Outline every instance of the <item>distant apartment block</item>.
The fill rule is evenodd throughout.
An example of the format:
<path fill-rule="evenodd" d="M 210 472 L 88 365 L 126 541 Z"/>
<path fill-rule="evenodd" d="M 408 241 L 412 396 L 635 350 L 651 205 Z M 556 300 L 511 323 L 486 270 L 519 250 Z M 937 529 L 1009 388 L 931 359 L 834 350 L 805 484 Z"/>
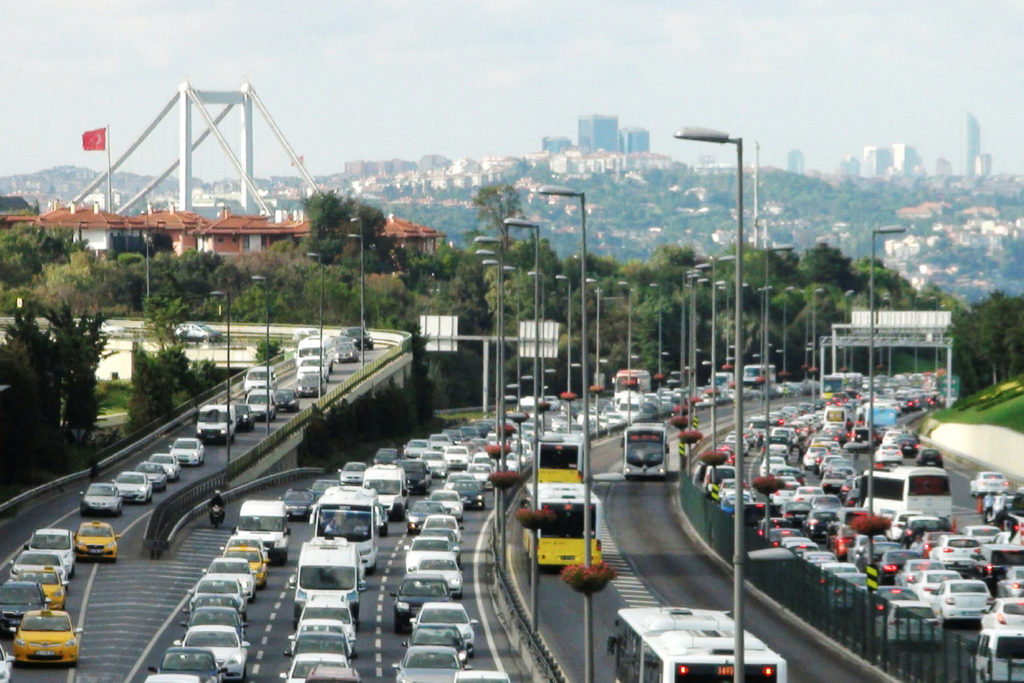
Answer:
<path fill-rule="evenodd" d="M 559 154 L 572 147 L 572 142 L 570 138 L 562 136 L 546 136 L 542 138 L 542 150 L 551 154 Z"/>
<path fill-rule="evenodd" d="M 863 163 L 861 170 L 863 175 L 869 177 L 884 177 L 888 174 L 893 165 L 893 155 L 891 149 L 883 147 L 873 146 L 865 146 L 863 149 Z"/>
<path fill-rule="evenodd" d="M 804 154 L 799 150 L 793 149 L 788 152 L 787 157 L 787 171 L 791 173 L 804 174 Z"/>
<path fill-rule="evenodd" d="M 978 177 L 986 177 L 992 174 L 992 159 L 991 154 L 984 153 L 976 155 L 974 165 L 974 175 Z"/>
<path fill-rule="evenodd" d="M 924 171 L 922 158 L 915 148 L 903 143 L 897 143 L 892 146 L 892 166 L 894 174 L 903 176 L 922 175 Z"/>
<path fill-rule="evenodd" d="M 358 160 L 349 162 L 345 162 L 344 169 L 345 175 L 360 177 L 368 177 L 382 175 L 395 175 L 403 172 L 414 171 L 417 167 L 414 162 L 395 159 L 389 160 L 377 161 L 370 161 Z"/>
<path fill-rule="evenodd" d="M 948 177 L 953 175 L 953 167 L 951 162 L 948 159 L 941 157 L 935 161 L 935 175 L 941 177 Z"/>
<path fill-rule="evenodd" d="M 976 175 L 977 159 L 981 152 L 980 127 L 976 118 L 969 111 L 965 115 L 965 136 L 964 140 L 965 160 L 965 166 L 964 175 L 970 177 Z"/>
<path fill-rule="evenodd" d="M 583 153 L 590 153 L 602 150 L 609 152 L 618 152 L 619 139 L 618 132 L 618 116 L 596 115 L 580 116 L 578 120 L 578 146 Z"/>
<path fill-rule="evenodd" d="M 619 136 L 618 151 L 624 154 L 634 154 L 650 152 L 650 135 L 647 129 L 635 127 L 627 127 L 619 129 Z"/>
<path fill-rule="evenodd" d="M 860 177 L 861 165 L 859 160 L 854 155 L 847 155 L 840 163 L 839 168 L 839 172 L 844 175 L 852 177 Z"/>

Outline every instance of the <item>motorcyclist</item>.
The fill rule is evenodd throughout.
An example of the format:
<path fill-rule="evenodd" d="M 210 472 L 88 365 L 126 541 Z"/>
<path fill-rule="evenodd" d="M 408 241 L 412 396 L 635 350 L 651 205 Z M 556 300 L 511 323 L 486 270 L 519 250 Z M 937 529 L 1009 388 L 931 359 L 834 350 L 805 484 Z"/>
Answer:
<path fill-rule="evenodd" d="M 225 502 L 220 490 L 218 488 L 214 493 L 209 503 L 209 506 L 211 510 L 216 507 L 220 507 L 222 510 L 225 506 Z"/>

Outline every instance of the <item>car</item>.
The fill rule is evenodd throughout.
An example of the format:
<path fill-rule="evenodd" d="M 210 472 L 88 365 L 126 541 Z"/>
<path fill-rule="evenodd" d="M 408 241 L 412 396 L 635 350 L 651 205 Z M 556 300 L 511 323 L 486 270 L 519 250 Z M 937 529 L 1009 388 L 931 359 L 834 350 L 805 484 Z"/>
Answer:
<path fill-rule="evenodd" d="M 471 474 L 483 485 L 484 489 L 493 489 L 493 484 L 488 477 L 496 470 L 492 464 L 476 463 L 472 463 L 467 467 L 467 472 Z"/>
<path fill-rule="evenodd" d="M 436 604 L 450 601 L 451 596 L 446 579 L 442 574 L 434 573 L 407 573 L 400 584 L 398 590 L 391 593 L 395 600 L 393 607 L 393 626 L 395 634 L 412 630 L 413 624 L 423 604 Z"/>
<path fill-rule="evenodd" d="M 0 648 L 0 682 L 4 683 L 8 683 L 12 680 L 14 663 L 12 658 L 5 651 L 1 645 Z"/>
<path fill-rule="evenodd" d="M 466 640 L 468 652 L 471 658 L 474 654 L 475 631 L 474 627 L 479 623 L 477 619 L 471 619 L 463 605 L 459 603 L 445 602 L 428 602 L 423 605 L 415 620 L 415 626 L 426 624 L 436 624 L 457 625 Z"/>
<path fill-rule="evenodd" d="M 144 504 L 148 503 L 152 500 L 153 488 L 148 476 L 144 473 L 135 471 L 125 471 L 120 473 L 115 477 L 114 482 L 123 500 L 127 502 L 134 502 Z"/>
<path fill-rule="evenodd" d="M 939 450 L 932 448 L 924 448 L 919 450 L 915 458 L 915 464 L 919 466 L 925 466 L 944 467 L 943 456 Z"/>
<path fill-rule="evenodd" d="M 175 646 L 167 649 L 164 653 L 158 666 L 151 666 L 147 669 L 152 673 L 163 674 L 185 674 L 198 676 L 201 683 L 220 683 L 222 674 L 226 671 L 225 667 L 219 666 L 213 651 L 204 647 L 182 647 Z"/>
<path fill-rule="evenodd" d="M 251 600 L 255 597 L 255 578 L 247 558 L 221 556 L 212 560 L 209 566 L 204 572 L 204 578 L 209 579 L 221 578 L 237 580 L 241 588 L 241 593 L 246 599 Z"/>
<path fill-rule="evenodd" d="M 943 637 L 939 621 L 935 617 L 930 603 L 914 599 L 893 599 L 880 606 L 880 612 L 876 617 L 876 633 L 883 634 L 886 641 L 893 643 L 920 644 L 938 644 Z"/>
<path fill-rule="evenodd" d="M 123 512 L 123 500 L 117 487 L 112 483 L 101 483 L 97 482 L 89 485 L 87 489 L 81 494 L 80 511 L 81 516 L 102 514 L 120 516 Z"/>
<path fill-rule="evenodd" d="M 324 479 L 315 479 L 309 490 L 313 495 L 315 500 L 318 501 L 327 490 L 340 485 L 338 480 L 325 478 Z"/>
<path fill-rule="evenodd" d="M 916 434 L 912 433 L 905 433 L 898 439 L 897 443 L 902 453 L 904 458 L 914 458 L 917 456 L 919 449 L 919 440 Z"/>
<path fill-rule="evenodd" d="M 894 585 L 905 587 L 912 587 L 918 579 L 917 573 L 930 569 L 937 570 L 942 568 L 938 562 L 925 558 L 919 559 L 910 559 L 906 560 L 900 570 L 894 578 Z"/>
<path fill-rule="evenodd" d="M 359 350 L 353 340 L 341 340 L 336 343 L 334 347 L 333 358 L 334 362 L 339 363 L 353 363 L 359 361 Z"/>
<path fill-rule="evenodd" d="M 327 383 L 315 372 L 299 376 L 296 383 L 295 393 L 300 397 L 318 397 L 323 395 L 326 391 Z"/>
<path fill-rule="evenodd" d="M 38 583 L 42 588 L 47 601 L 47 609 L 65 610 L 67 583 L 63 580 L 55 567 L 41 567 L 43 568 L 22 571 L 19 575 L 19 580 Z"/>
<path fill-rule="evenodd" d="M 414 628 L 408 641 L 404 642 L 403 646 L 408 647 L 425 645 L 454 647 L 457 652 L 460 660 L 465 664 L 469 655 L 465 640 L 460 630 L 454 625 L 425 624 Z"/>
<path fill-rule="evenodd" d="M 875 452 L 874 457 L 874 467 L 879 468 L 902 465 L 903 460 L 903 455 L 898 444 L 894 443 L 881 445 Z"/>
<path fill-rule="evenodd" d="M 234 403 L 233 405 L 236 415 L 236 431 L 242 431 L 251 432 L 255 427 L 255 418 L 249 405 L 245 403 Z"/>
<path fill-rule="evenodd" d="M 420 538 L 427 539 L 440 539 L 448 542 L 451 551 L 455 554 L 457 562 L 462 566 L 461 557 L 461 543 L 457 537 L 457 532 L 450 529 L 438 528 L 427 529 L 425 528 L 420 531 Z"/>
<path fill-rule="evenodd" d="M 798 536 L 802 533 L 797 529 L 790 527 L 776 527 L 768 530 L 768 542 L 774 547 L 780 547 L 782 539 L 789 537 Z"/>
<path fill-rule="evenodd" d="M 835 510 L 831 509 L 812 509 L 803 522 L 802 529 L 804 535 L 816 541 L 824 543 L 827 539 L 829 526 L 838 521 L 838 516 Z"/>
<path fill-rule="evenodd" d="M 167 481 L 178 481 L 180 477 L 180 473 L 181 469 L 180 464 L 175 456 L 169 453 L 154 453 L 149 457 L 148 462 L 154 463 L 161 466 L 167 475 Z"/>
<path fill-rule="evenodd" d="M 25 613 L 15 634 L 12 651 L 16 663 L 65 663 L 71 666 L 77 665 L 79 650 L 79 639 L 83 630 L 75 628 L 68 613 L 61 610 L 43 609 L 45 610 L 31 610 Z"/>
<path fill-rule="evenodd" d="M 451 481 L 444 486 L 458 493 L 461 499 L 464 508 L 471 508 L 483 510 L 486 509 L 486 492 L 483 484 L 471 475 L 466 475 L 470 478 L 463 480 Z"/>
<path fill-rule="evenodd" d="M 449 683 L 454 680 L 455 675 L 463 668 L 456 649 L 448 646 L 410 646 L 400 663 L 392 664 L 396 674 L 396 683 Z"/>
<path fill-rule="evenodd" d="M 944 582 L 952 580 L 959 580 L 962 578 L 959 573 L 951 570 L 937 569 L 939 570 L 925 570 L 921 571 L 915 575 L 915 579 L 912 583 L 912 587 L 916 590 L 918 598 L 930 603 L 935 594 L 938 589 Z"/>
<path fill-rule="evenodd" d="M 171 445 L 170 452 L 178 461 L 181 465 L 199 466 L 205 463 L 205 447 L 202 441 L 196 438 L 187 438 L 183 437 L 176 439 Z"/>
<path fill-rule="evenodd" d="M 299 411 L 300 407 L 299 399 L 294 390 L 290 389 L 278 389 L 274 394 L 274 404 L 278 411 L 285 412 L 294 413 Z"/>
<path fill-rule="evenodd" d="M 240 594 L 234 593 L 225 593 L 221 594 L 209 593 L 203 593 L 191 597 L 188 601 L 186 609 L 186 613 L 191 614 L 194 610 L 210 607 L 224 607 L 233 609 L 237 611 L 242 619 L 244 620 L 246 616 L 246 602 Z"/>
<path fill-rule="evenodd" d="M 463 471 L 467 469 L 470 458 L 470 454 L 467 446 L 453 444 L 445 447 L 443 453 L 449 471 Z M 436 435 L 431 435 L 432 439 Z M 443 434 L 440 436 L 448 436 Z"/>
<path fill-rule="evenodd" d="M 997 598 L 1002 597 L 1020 598 L 1024 597 L 1024 566 L 1015 566 L 1007 568 L 1006 572 L 1002 579 L 997 582 L 995 594 Z"/>
<path fill-rule="evenodd" d="M 988 612 L 981 617 L 981 629 L 1013 629 L 1024 630 L 1024 599 L 1002 597 L 994 600 Z"/>
<path fill-rule="evenodd" d="M 436 529 L 442 529 L 454 532 L 460 545 L 462 541 L 462 525 L 454 516 L 445 514 L 434 514 L 427 517 L 422 525 L 421 532 Z"/>
<path fill-rule="evenodd" d="M 441 574 L 446 580 L 452 598 L 461 600 L 463 593 L 463 575 L 454 553 L 440 553 L 436 555 L 426 554 L 421 556 L 415 570 L 417 576 L 433 573 Z"/>
<path fill-rule="evenodd" d="M 315 378 L 319 376 L 322 382 L 327 382 L 331 369 L 331 362 L 328 358 L 321 362 L 321 355 L 308 355 L 297 359 L 296 376 L 298 380 L 311 376 Z"/>
<path fill-rule="evenodd" d="M 117 561 L 118 551 L 118 540 L 120 536 L 116 533 L 111 525 L 95 521 L 82 523 L 74 536 L 74 543 L 76 557 L 81 560 L 107 560 L 113 562 Z"/>
<path fill-rule="evenodd" d="M 372 462 L 373 465 L 383 465 L 396 464 L 400 456 L 398 448 L 382 447 L 383 448 L 378 448 L 373 457 Z"/>
<path fill-rule="evenodd" d="M 349 667 L 348 658 L 343 655 L 326 653 L 306 653 L 292 657 L 292 663 L 288 672 L 281 678 L 287 683 L 304 683 L 309 675 L 316 669 L 326 665 L 345 668 Z"/>
<path fill-rule="evenodd" d="M 247 394 L 245 402 L 249 407 L 254 417 L 254 422 L 260 424 L 267 422 L 267 414 L 268 396 L 266 390 L 256 390 Z M 269 417 L 270 422 L 275 420 L 277 415 L 277 406 L 270 400 Z"/>
<path fill-rule="evenodd" d="M 990 471 L 983 471 L 978 473 L 969 483 L 971 497 L 981 497 L 989 493 L 1009 493 L 1010 489 L 1010 483 L 1002 473 Z"/>
<path fill-rule="evenodd" d="M 495 670 L 464 670 L 456 673 L 454 683 L 510 683 L 511 679 L 507 673 Z"/>
<path fill-rule="evenodd" d="M 235 577 L 212 577 L 204 576 L 197 581 L 190 594 L 190 610 L 202 604 L 196 601 L 203 595 L 226 596 L 231 599 L 229 604 L 234 604 L 244 619 L 247 613 L 246 598 L 241 583 Z M 217 602 L 222 606 L 225 602 Z"/>
<path fill-rule="evenodd" d="M 72 532 L 66 529 L 56 528 L 44 528 L 35 531 L 29 541 L 24 547 L 25 550 L 40 550 L 57 552 L 60 556 L 62 564 L 66 569 L 68 578 L 72 578 L 75 574 L 75 562 L 74 539 Z"/>
<path fill-rule="evenodd" d="M 223 335 L 218 331 L 203 323 L 197 322 L 187 322 L 177 325 L 174 329 L 174 335 L 176 339 L 187 342 L 196 342 L 215 343 L 221 341 Z"/>
<path fill-rule="evenodd" d="M 424 439 L 411 439 L 406 443 L 402 449 L 403 458 L 414 459 L 420 459 L 425 451 L 430 450 L 429 442 Z"/>
<path fill-rule="evenodd" d="M 147 476 L 154 492 L 166 490 L 168 479 L 167 473 L 163 466 L 151 462 L 145 461 L 136 465 L 135 471 L 141 472 Z"/>
<path fill-rule="evenodd" d="M 372 338 L 363 327 L 362 331 L 357 325 L 353 327 L 344 327 L 340 329 L 340 335 L 352 339 L 357 349 L 373 350 L 374 343 Z"/>
<path fill-rule="evenodd" d="M 397 461 L 397 463 L 405 472 L 405 479 L 407 488 L 411 494 L 419 494 L 426 495 L 430 493 L 432 481 L 430 470 L 426 463 L 418 459 L 410 459 L 404 458 Z"/>
<path fill-rule="evenodd" d="M 317 498 L 311 490 L 303 488 L 304 489 L 288 489 L 282 497 L 285 504 L 287 516 L 289 520 L 296 519 L 309 520 L 313 507 L 316 502 Z"/>
<path fill-rule="evenodd" d="M 351 648 L 351 643 L 344 624 L 336 620 L 306 619 L 299 622 L 296 628 L 296 633 L 288 637 L 290 644 L 289 650 L 285 651 L 285 655 L 291 657 L 308 653 L 344 655 L 349 661 L 354 657 Z"/>
<path fill-rule="evenodd" d="M 191 627 L 182 639 L 174 643 L 175 647 L 192 648 L 204 648 L 213 653 L 223 680 L 233 680 L 244 681 L 247 676 L 247 660 L 249 643 L 241 638 L 236 628 L 229 626 L 208 625 Z"/>
<path fill-rule="evenodd" d="M 364 479 L 364 475 L 368 465 L 364 462 L 355 461 L 351 461 L 346 463 L 339 471 L 339 479 L 341 484 L 352 485 L 361 487 Z"/>
<path fill-rule="evenodd" d="M 246 624 L 236 610 L 230 607 L 202 607 L 191 612 L 187 620 L 179 623 L 187 630 L 199 626 L 227 626 L 235 629 L 240 638 L 244 639 Z"/>
<path fill-rule="evenodd" d="M 441 501 L 433 500 L 418 500 L 411 505 L 406 511 L 406 520 L 407 530 L 410 535 L 419 533 L 426 518 L 432 514 L 448 514 L 448 510 Z M 461 512 L 461 501 L 460 504 L 459 502 Z"/>
<path fill-rule="evenodd" d="M 268 368 L 265 366 L 254 366 L 247 370 L 243 384 L 243 393 L 249 394 L 260 391 L 266 394 L 268 385 L 268 373 L 269 375 L 269 392 L 272 394 L 278 387 L 278 379 L 276 371 L 273 367 Z"/>
<path fill-rule="evenodd" d="M 415 572 L 420 560 L 422 556 L 429 556 L 439 552 L 450 553 L 456 552 L 452 542 L 449 538 L 436 536 L 423 536 L 422 531 L 420 536 L 413 539 L 406 550 L 404 561 L 406 574 Z"/>
<path fill-rule="evenodd" d="M 64 556 L 60 551 L 42 550 L 22 550 L 11 563 L 9 570 L 9 574 L 12 579 L 17 579 L 23 571 L 30 571 L 50 567 L 56 569 L 61 577 L 62 581 L 67 581 L 69 577 L 69 568 L 64 562 Z"/>
<path fill-rule="evenodd" d="M 941 563 L 944 568 L 964 572 L 972 570 L 975 564 L 981 557 L 981 541 L 977 538 L 951 534 L 944 535 L 939 543 L 929 551 L 928 557 Z"/>
<path fill-rule="evenodd" d="M 983 544 L 996 542 L 996 536 L 1003 531 L 999 527 L 990 525 L 969 525 L 962 528 L 961 534 L 967 536 L 979 539 Z"/>
<path fill-rule="evenodd" d="M 793 502 L 804 502 L 809 503 L 812 497 L 818 495 L 824 495 L 825 493 L 821 486 L 805 485 L 797 488 L 792 499 Z"/>
<path fill-rule="evenodd" d="M 249 563 L 255 582 L 256 589 L 266 588 L 269 560 L 265 551 L 262 547 L 257 547 L 255 545 L 235 545 L 224 548 L 223 557 L 240 557 L 245 559 Z"/>
<path fill-rule="evenodd" d="M 897 574 L 901 571 L 905 563 L 911 560 L 922 559 L 920 551 L 900 549 L 886 551 L 881 556 L 878 565 L 878 583 L 881 585 L 894 585 Z"/>
<path fill-rule="evenodd" d="M 48 604 L 44 589 L 35 581 L 8 580 L 0 585 L 0 632 L 8 636 L 12 636 L 16 633 L 24 615 L 32 610 L 42 610 L 47 608 Z"/>
<path fill-rule="evenodd" d="M 356 623 L 347 599 L 336 596 L 317 595 L 307 600 L 298 619 L 296 627 L 307 620 L 328 620 L 340 623 L 344 626 L 344 631 L 349 641 L 349 651 L 352 657 L 356 657 L 356 646 L 357 638 Z"/>
<path fill-rule="evenodd" d="M 987 586 L 983 581 L 972 579 L 951 579 L 944 582 L 937 587 L 931 598 L 931 603 L 934 614 L 943 623 L 954 620 L 965 620 L 980 621 L 992 602 Z"/>
<path fill-rule="evenodd" d="M 448 464 L 441 452 L 429 449 L 422 452 L 420 458 L 428 465 L 433 479 L 445 479 L 448 475 Z"/>

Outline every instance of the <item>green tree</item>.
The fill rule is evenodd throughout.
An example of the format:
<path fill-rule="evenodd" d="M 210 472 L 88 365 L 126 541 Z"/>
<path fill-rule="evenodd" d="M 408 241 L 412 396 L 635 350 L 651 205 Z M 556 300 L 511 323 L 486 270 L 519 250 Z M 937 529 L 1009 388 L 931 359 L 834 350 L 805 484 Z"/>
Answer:
<path fill-rule="evenodd" d="M 151 296 L 144 304 L 145 325 L 148 333 L 157 343 L 161 349 L 166 349 L 174 346 L 179 343 L 174 334 L 176 326 L 186 321 L 189 313 L 188 307 L 181 298 L 170 298 L 162 296 Z"/>
<path fill-rule="evenodd" d="M 503 222 L 505 218 L 521 215 L 521 197 L 515 187 L 509 184 L 499 184 L 481 187 L 473 197 L 472 204 L 477 210 L 477 219 L 483 226 L 484 231 L 499 234 L 504 230 Z"/>
<path fill-rule="evenodd" d="M 61 426 L 72 435 L 79 442 L 93 430 L 99 411 L 96 374 L 106 343 L 105 335 L 100 331 L 104 318 L 102 314 L 79 316 L 77 320 L 67 304 L 47 312 L 46 317 L 50 325 L 50 334 L 62 368 L 59 378 L 63 410 Z"/>

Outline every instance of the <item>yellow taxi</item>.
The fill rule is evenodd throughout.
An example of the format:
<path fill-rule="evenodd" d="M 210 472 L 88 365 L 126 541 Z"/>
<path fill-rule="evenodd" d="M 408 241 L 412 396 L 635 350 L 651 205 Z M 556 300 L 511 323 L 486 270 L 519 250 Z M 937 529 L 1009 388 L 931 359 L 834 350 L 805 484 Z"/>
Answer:
<path fill-rule="evenodd" d="M 13 641 L 13 654 L 16 662 L 39 662 L 76 664 L 78 659 L 80 629 L 75 630 L 68 612 L 57 610 L 33 610 L 25 613 Z"/>
<path fill-rule="evenodd" d="M 256 588 L 262 589 L 266 586 L 268 573 L 267 564 L 264 557 L 263 551 L 259 548 L 252 546 L 227 546 L 223 554 L 226 557 L 241 557 L 247 560 L 254 576 Z"/>
<path fill-rule="evenodd" d="M 53 567 L 45 567 L 40 569 L 26 570 L 21 572 L 18 577 L 19 580 L 36 582 L 40 584 L 48 601 L 47 605 L 49 609 L 60 610 L 65 609 L 66 589 L 57 570 Z"/>
<path fill-rule="evenodd" d="M 96 521 L 82 522 L 75 536 L 75 550 L 76 558 L 80 560 L 103 560 L 116 561 L 118 550 L 117 542 L 119 535 L 115 533 L 111 525 L 107 523 Z"/>

